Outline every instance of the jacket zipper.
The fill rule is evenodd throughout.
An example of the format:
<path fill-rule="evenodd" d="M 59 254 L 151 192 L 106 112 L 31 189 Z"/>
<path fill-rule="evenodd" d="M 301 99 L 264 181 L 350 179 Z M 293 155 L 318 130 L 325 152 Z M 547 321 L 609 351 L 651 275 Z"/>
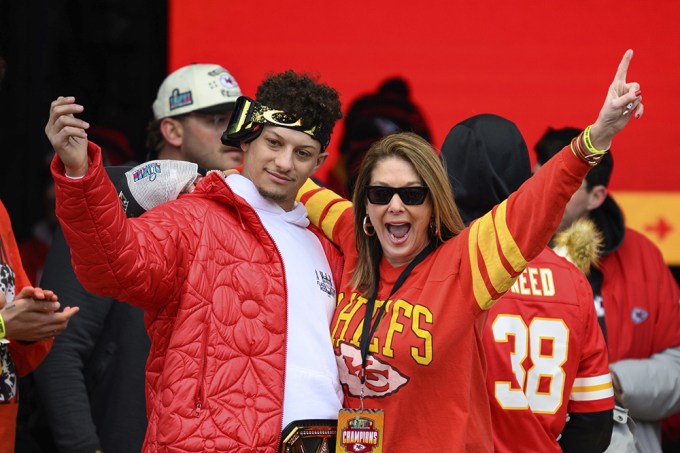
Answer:
<path fill-rule="evenodd" d="M 262 228 L 267 234 L 275 247 L 276 250 L 283 268 L 283 279 L 285 302 L 285 332 L 284 351 L 283 374 L 283 394 L 281 398 L 282 405 L 281 408 L 281 417 L 279 434 L 276 448 L 278 449 L 281 444 L 284 425 L 283 427 L 284 420 L 283 416 L 286 376 L 287 350 L 289 333 L 288 330 L 288 296 L 287 281 L 286 277 L 287 273 L 284 259 L 278 246 L 275 240 L 262 224 Z"/>
<path fill-rule="evenodd" d="M 197 380 L 197 388 L 195 396 L 195 403 L 194 416 L 199 418 L 203 407 L 203 393 L 205 370 L 207 360 L 206 359 L 206 353 L 209 330 L 207 325 L 203 333 L 203 340 L 201 346 L 201 364 L 198 375 Z"/>

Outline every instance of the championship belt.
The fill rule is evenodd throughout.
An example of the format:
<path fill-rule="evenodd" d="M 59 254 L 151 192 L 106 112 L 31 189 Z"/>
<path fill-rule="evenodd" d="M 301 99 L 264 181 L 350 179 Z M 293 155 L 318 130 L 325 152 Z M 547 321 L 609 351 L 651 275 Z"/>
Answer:
<path fill-rule="evenodd" d="M 327 419 L 318 419 L 316 420 L 297 420 L 292 422 L 285 427 L 282 433 L 282 439 L 280 453 L 335 453 L 337 426 L 337 420 Z"/>

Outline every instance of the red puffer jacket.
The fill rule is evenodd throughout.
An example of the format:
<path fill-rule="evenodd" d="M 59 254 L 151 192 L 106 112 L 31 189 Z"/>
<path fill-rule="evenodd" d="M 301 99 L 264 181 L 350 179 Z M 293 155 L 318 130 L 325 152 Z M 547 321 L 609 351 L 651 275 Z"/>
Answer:
<path fill-rule="evenodd" d="M 145 308 L 145 321 L 152 344 L 147 367 L 147 412 L 149 423 L 144 446 L 144 452 L 275 452 L 281 433 L 286 349 L 287 307 L 284 268 L 278 250 L 253 209 L 232 191 L 217 173 L 204 178 L 193 193 L 153 209 L 140 218 L 126 220 L 117 195 L 102 166 L 100 149 L 91 142 L 88 148 L 90 168 L 84 178 L 76 181 L 65 177 L 63 166 L 57 158 L 51 163 L 57 191 L 57 214 L 70 247 L 77 276 L 88 290 Z M 321 239 L 338 284 L 342 264 L 339 252 L 326 240 Z"/>

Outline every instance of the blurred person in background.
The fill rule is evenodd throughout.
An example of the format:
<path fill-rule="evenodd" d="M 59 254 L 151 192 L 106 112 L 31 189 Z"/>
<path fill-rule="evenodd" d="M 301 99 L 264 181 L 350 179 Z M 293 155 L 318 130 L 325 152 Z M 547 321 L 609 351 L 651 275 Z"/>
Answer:
<path fill-rule="evenodd" d="M 340 151 L 340 156 L 338 161 L 329 173 L 327 185 L 330 189 L 345 197 L 350 197 L 353 190 L 354 182 L 360 165 L 371 144 L 385 136 L 397 132 L 413 132 L 430 142 L 432 141 L 430 129 L 421 110 L 411 98 L 411 91 L 407 81 L 401 77 L 392 77 L 383 81 L 377 91 L 360 96 L 350 106 L 344 120 L 344 130 L 339 147 Z"/>
<path fill-rule="evenodd" d="M 619 438 L 623 441 L 632 432 L 639 452 L 658 453 L 662 452 L 660 422 L 680 409 L 680 291 L 658 248 L 640 233 L 625 226 L 623 213 L 614 199 L 607 191 L 613 169 L 613 157 L 608 153 L 599 165 L 589 172 L 582 185 L 568 203 L 558 231 L 563 230 L 580 218 L 590 218 L 605 238 L 598 265 L 593 267 L 588 277 L 600 326 L 607 342 L 611 371 L 617 402 L 614 431 L 609 452 L 620 453 Z M 535 146 L 538 170 L 575 137 L 582 133 L 579 128 L 548 129 Z M 627 424 L 635 424 L 634 428 L 628 429 Z"/>
<path fill-rule="evenodd" d="M 181 160 L 197 163 L 201 168 L 226 170 L 240 164 L 242 160 L 241 148 L 224 145 L 220 140 L 230 120 L 235 100 L 242 94 L 239 85 L 230 73 L 223 67 L 212 64 L 193 64 L 179 69 L 168 76 L 161 85 L 153 105 L 154 118 L 147 127 L 147 147 L 149 151 L 148 160 L 163 159 Z"/>

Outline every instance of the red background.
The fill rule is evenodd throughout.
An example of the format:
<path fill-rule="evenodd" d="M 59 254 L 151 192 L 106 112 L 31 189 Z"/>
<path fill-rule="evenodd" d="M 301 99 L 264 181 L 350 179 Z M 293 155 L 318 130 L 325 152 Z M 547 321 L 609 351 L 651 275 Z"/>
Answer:
<path fill-rule="evenodd" d="M 413 99 L 423 110 L 432 128 L 435 146 L 439 148 L 451 126 L 472 115 L 485 112 L 497 113 L 517 123 L 531 149 L 547 127 L 582 127 L 594 121 L 624 51 L 631 47 L 635 52 L 628 79 L 641 82 L 646 112 L 642 120 L 633 122 L 614 142 L 616 170 L 610 187 L 615 190 L 680 191 L 679 150 L 676 120 L 680 111 L 680 25 L 680 2 L 668 0 L 648 2 L 625 0 L 572 1 L 568 2 L 519 0 L 507 2 L 443 0 L 412 2 L 400 0 L 291 1 L 269 0 L 250 1 L 236 0 L 169 0 L 169 71 L 192 62 L 219 63 L 231 71 L 246 95 L 252 95 L 265 74 L 290 68 L 315 73 L 341 93 L 344 109 L 359 95 L 376 89 L 384 78 L 400 74 L 410 82 Z M 342 124 L 337 125 L 331 145 L 331 158 L 318 175 L 323 179 L 334 159 Z"/>

